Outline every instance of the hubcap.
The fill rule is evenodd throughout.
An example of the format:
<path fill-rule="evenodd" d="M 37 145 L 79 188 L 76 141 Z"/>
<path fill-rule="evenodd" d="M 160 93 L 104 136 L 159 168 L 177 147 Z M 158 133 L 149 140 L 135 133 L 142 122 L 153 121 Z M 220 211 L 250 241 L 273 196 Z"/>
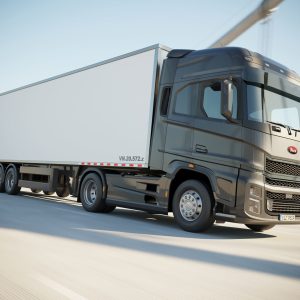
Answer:
<path fill-rule="evenodd" d="M 180 212 L 183 218 L 188 221 L 193 221 L 197 219 L 200 215 L 202 211 L 202 200 L 200 196 L 197 192 L 192 190 L 188 190 L 181 196 L 180 201 Z"/>
<path fill-rule="evenodd" d="M 87 204 L 91 206 L 92 205 L 95 203 L 97 196 L 97 186 L 93 180 L 90 180 L 86 182 L 84 189 L 84 199 Z"/>

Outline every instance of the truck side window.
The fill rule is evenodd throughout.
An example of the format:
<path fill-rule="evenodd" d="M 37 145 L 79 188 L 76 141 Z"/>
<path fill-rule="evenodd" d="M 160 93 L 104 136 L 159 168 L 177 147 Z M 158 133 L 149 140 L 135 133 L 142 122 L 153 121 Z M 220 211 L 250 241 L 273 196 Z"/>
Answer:
<path fill-rule="evenodd" d="M 222 115 L 221 114 L 221 83 L 219 82 L 214 82 L 209 85 L 204 87 L 203 100 L 203 109 L 206 114 L 208 118 L 212 118 L 222 120 L 226 120 L 226 118 Z M 233 112 L 232 116 L 235 120 L 237 117 L 237 90 L 235 85 L 233 85 Z"/>
<path fill-rule="evenodd" d="M 178 92 L 177 93 L 175 101 L 175 107 L 174 112 L 177 114 L 187 115 L 190 116 L 195 116 L 196 114 L 196 105 L 197 99 L 198 85 L 196 84 L 191 84 L 187 86 L 186 86 Z"/>
<path fill-rule="evenodd" d="M 263 111 L 262 102 L 261 89 L 257 87 L 249 85 L 247 85 L 247 102 L 248 116 L 248 120 L 253 121 L 259 122 L 263 122 Z"/>
<path fill-rule="evenodd" d="M 162 116 L 166 116 L 168 112 L 168 109 L 170 97 L 171 91 L 171 87 L 164 87 L 162 94 L 162 96 L 160 112 Z"/>

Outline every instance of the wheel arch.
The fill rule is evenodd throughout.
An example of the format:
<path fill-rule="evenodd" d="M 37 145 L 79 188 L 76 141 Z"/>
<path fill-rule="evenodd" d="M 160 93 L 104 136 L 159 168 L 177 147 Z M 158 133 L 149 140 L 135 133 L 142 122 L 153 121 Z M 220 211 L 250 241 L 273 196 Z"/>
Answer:
<path fill-rule="evenodd" d="M 186 166 L 182 166 L 179 168 L 177 168 L 172 178 L 169 191 L 168 208 L 169 211 L 172 211 L 173 207 L 172 208 L 172 203 L 173 197 L 178 186 L 182 183 L 188 180 L 196 180 L 202 183 L 206 186 L 214 201 L 216 200 L 215 194 L 217 190 L 217 185 L 215 177 L 212 171 L 206 168 L 202 167 L 198 167 L 194 166 L 193 168 L 190 168 Z"/>

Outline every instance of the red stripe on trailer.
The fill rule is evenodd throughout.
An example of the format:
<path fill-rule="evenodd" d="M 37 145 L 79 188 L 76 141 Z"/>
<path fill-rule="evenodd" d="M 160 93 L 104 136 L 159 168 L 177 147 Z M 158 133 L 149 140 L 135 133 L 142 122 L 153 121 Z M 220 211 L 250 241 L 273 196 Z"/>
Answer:
<path fill-rule="evenodd" d="M 82 167 L 83 166 L 87 165 L 88 166 L 100 166 L 104 167 L 106 166 L 123 167 L 136 167 L 141 168 L 145 166 L 142 164 L 135 164 L 129 163 L 131 164 L 121 163 L 109 163 L 99 162 L 101 163 L 95 162 L 81 162 Z"/>

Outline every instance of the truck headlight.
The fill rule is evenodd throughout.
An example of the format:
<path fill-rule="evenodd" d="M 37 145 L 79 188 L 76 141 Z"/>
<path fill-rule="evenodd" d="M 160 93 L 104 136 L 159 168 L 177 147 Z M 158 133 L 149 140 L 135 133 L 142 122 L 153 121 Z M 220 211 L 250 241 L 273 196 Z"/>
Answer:
<path fill-rule="evenodd" d="M 250 198 L 249 201 L 249 211 L 256 214 L 260 214 L 261 213 L 261 209 L 260 200 Z"/>
<path fill-rule="evenodd" d="M 260 198 L 262 197 L 262 188 L 259 186 L 255 186 L 251 185 L 250 188 L 250 195 L 255 197 Z"/>

